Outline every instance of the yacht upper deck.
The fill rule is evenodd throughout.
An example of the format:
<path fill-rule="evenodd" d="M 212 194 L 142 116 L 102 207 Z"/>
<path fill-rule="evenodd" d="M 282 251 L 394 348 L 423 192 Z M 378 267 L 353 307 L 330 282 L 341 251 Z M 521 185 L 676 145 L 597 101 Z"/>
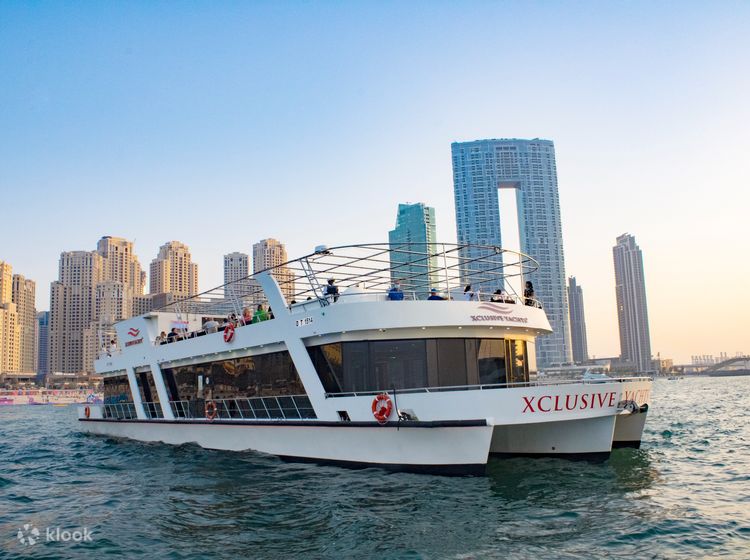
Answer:
<path fill-rule="evenodd" d="M 341 339 L 351 332 L 375 331 L 374 338 L 387 330 L 430 329 L 433 336 L 451 336 L 452 329 L 465 329 L 459 335 L 470 336 L 471 329 L 521 329 L 532 337 L 550 330 L 541 302 L 531 294 L 520 291 L 529 275 L 537 269 L 537 263 L 529 256 L 497 247 L 462 244 L 427 244 L 406 243 L 318 247 L 313 253 L 187 298 L 173 301 L 141 317 L 126 320 L 114 326 L 116 344 L 103 350 L 96 368 L 100 371 L 110 370 L 124 350 L 141 350 L 144 340 L 149 346 L 169 344 L 170 348 L 163 351 L 164 359 L 180 359 L 194 354 L 198 346 L 207 346 L 206 340 L 189 350 L 182 343 L 180 352 L 171 348 L 175 343 L 222 331 L 230 324 L 240 332 L 253 331 L 252 345 L 270 345 L 285 339 L 278 321 L 266 319 L 282 318 L 303 339 L 337 336 Z M 162 340 L 160 333 L 173 331 L 176 335 Z M 216 321 L 215 325 L 206 326 L 208 321 Z M 261 305 L 264 312 L 255 313 Z"/>

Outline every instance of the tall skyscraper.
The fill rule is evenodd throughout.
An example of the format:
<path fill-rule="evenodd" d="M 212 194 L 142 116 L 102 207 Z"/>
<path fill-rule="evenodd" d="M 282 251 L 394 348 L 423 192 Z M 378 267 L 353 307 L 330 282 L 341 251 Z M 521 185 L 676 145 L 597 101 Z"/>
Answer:
<path fill-rule="evenodd" d="M 92 370 L 98 344 L 96 322 L 96 285 L 104 280 L 103 257 L 96 251 L 72 251 L 61 253 L 58 280 L 51 283 L 50 296 L 49 349 L 49 367 L 51 372 L 84 373 Z"/>
<path fill-rule="evenodd" d="M 49 355 L 48 351 L 49 345 L 49 311 L 37 312 L 37 348 L 38 352 L 37 365 L 37 374 L 46 375 L 50 373 L 49 366 Z"/>
<path fill-rule="evenodd" d="M 278 267 L 273 273 L 274 278 L 280 283 L 281 290 L 288 302 L 294 297 L 295 287 L 293 273 L 286 267 L 279 266 L 288 261 L 287 253 L 284 245 L 275 238 L 264 239 L 253 245 L 253 272 L 254 274 L 272 267 Z"/>
<path fill-rule="evenodd" d="M 615 273 L 615 284 L 621 352 L 621 360 L 629 363 L 640 372 L 652 371 L 649 327 L 642 253 L 635 241 L 634 237 L 626 233 L 617 237 L 617 244 L 613 248 L 613 254 Z"/>
<path fill-rule="evenodd" d="M 13 286 L 13 280 L 12 265 L 0 260 L 0 373 L 20 371 L 20 334 L 19 319 L 16 304 L 12 302 Z"/>
<path fill-rule="evenodd" d="M 392 271 L 392 281 L 400 280 L 403 290 L 407 292 L 413 291 L 417 297 L 426 298 L 429 294 L 430 288 L 437 284 L 437 275 L 438 265 L 436 256 L 426 260 L 424 255 L 407 254 L 408 248 L 403 252 L 398 251 L 399 245 L 406 243 L 426 244 L 413 250 L 424 253 L 436 251 L 433 245 L 436 241 L 436 225 L 434 208 L 426 206 L 422 203 L 398 204 L 395 228 L 389 232 L 389 243 L 393 252 L 390 256 Z"/>
<path fill-rule="evenodd" d="M 536 296 L 542 301 L 553 330 L 552 334 L 538 338 L 536 342 L 537 367 L 569 362 L 571 358 L 570 341 L 564 258 L 554 145 L 552 141 L 546 140 L 493 139 L 451 144 L 458 243 L 502 246 L 500 209 L 498 189 L 515 189 L 521 251 L 539 261 L 539 271 L 527 280 L 533 280 Z M 480 286 L 483 292 L 504 286 Z M 471 258 L 471 252 L 465 252 L 463 256 Z"/>
<path fill-rule="evenodd" d="M 191 262 L 191 255 L 188 247 L 179 241 L 171 241 L 161 246 L 157 257 L 150 264 L 150 294 L 171 293 L 178 298 L 186 298 L 198 293 L 198 264 Z"/>
<path fill-rule="evenodd" d="M 568 282 L 568 297 L 570 312 L 571 338 L 573 361 L 579 364 L 588 361 L 588 354 L 586 328 L 582 288 L 578 285 L 575 277 L 569 277 Z"/>
<path fill-rule="evenodd" d="M 106 235 L 99 240 L 96 246 L 96 250 L 104 259 L 104 277 L 114 282 L 121 282 L 124 288 L 129 291 L 131 297 L 141 295 L 146 287 L 146 274 L 141 267 L 141 264 L 133 251 L 133 242 L 121 237 L 114 237 Z"/>
<path fill-rule="evenodd" d="M 62 252 L 60 259 L 58 280 L 51 284 L 50 294 L 48 368 L 51 372 L 84 373 L 93 372 L 93 363 L 98 349 L 107 339 L 113 336 L 113 323 L 132 316 L 135 298 L 142 297 L 146 277 L 133 250 L 133 243 L 122 238 L 105 236 L 98 241 L 96 251 L 80 251 Z"/>
<path fill-rule="evenodd" d="M 249 269 L 249 257 L 246 253 L 235 252 L 224 255 L 224 284 L 234 282 L 247 277 L 250 274 Z"/>
<path fill-rule="evenodd" d="M 35 282 L 27 279 L 23 276 L 15 274 L 12 280 L 12 299 L 17 311 L 19 330 L 19 358 L 18 371 L 25 373 L 36 373 L 37 369 L 36 328 L 35 287 Z"/>

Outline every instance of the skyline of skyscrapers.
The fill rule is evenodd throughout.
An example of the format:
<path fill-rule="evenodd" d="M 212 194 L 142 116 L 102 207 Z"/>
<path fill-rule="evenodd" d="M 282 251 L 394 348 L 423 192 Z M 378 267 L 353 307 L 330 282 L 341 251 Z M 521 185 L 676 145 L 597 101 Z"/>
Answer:
<path fill-rule="evenodd" d="M 542 301 L 553 330 L 552 334 L 540 337 L 536 340 L 536 361 L 539 368 L 570 362 L 571 350 L 563 243 L 554 144 L 551 140 L 492 139 L 464 142 L 455 142 L 451 145 L 458 244 L 502 245 L 501 214 L 499 189 L 514 189 L 516 193 L 516 207 L 521 251 L 539 262 L 539 269 L 530 279 L 534 284 L 536 296 Z M 484 292 L 499 288 L 508 289 L 508 286 L 478 286 Z M 462 256 L 471 258 L 470 252 Z"/>
<path fill-rule="evenodd" d="M 430 251 L 430 244 L 436 243 L 436 225 L 434 208 L 421 203 L 399 203 L 397 211 L 395 228 L 389 231 L 389 243 L 391 247 L 390 259 L 392 268 L 391 281 L 399 280 L 404 291 L 414 291 L 417 297 L 426 298 L 429 294 L 430 288 L 437 285 L 437 275 L 438 265 L 436 256 L 427 261 L 421 256 L 398 251 L 399 245 L 409 243 L 424 244 L 424 247 L 417 250 L 425 252 Z"/>
<path fill-rule="evenodd" d="M 626 233 L 617 237 L 616 244 L 613 248 L 613 257 L 615 273 L 615 286 L 621 354 L 621 361 L 629 363 L 640 372 L 652 371 L 650 336 L 642 253 L 633 236 Z"/>
<path fill-rule="evenodd" d="M 586 326 L 584 309 L 583 292 L 575 277 L 571 276 L 568 280 L 568 285 L 567 289 L 570 312 L 571 341 L 573 362 L 579 364 L 588 361 L 588 352 Z"/>

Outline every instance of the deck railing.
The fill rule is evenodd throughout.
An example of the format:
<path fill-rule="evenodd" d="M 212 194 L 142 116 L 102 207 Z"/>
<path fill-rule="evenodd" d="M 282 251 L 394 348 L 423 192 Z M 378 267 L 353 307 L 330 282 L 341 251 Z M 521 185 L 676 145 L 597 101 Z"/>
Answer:
<path fill-rule="evenodd" d="M 215 419 L 264 420 L 295 420 L 316 419 L 317 417 L 308 397 L 304 395 L 283 395 L 285 396 L 239 398 L 186 401 L 188 400 L 169 401 L 175 418 L 207 418 L 206 404 L 212 402 L 216 408 Z"/>
<path fill-rule="evenodd" d="M 130 402 L 121 402 L 123 403 L 105 404 L 103 406 L 103 418 L 124 419 L 133 419 L 137 417 L 134 403 Z"/>

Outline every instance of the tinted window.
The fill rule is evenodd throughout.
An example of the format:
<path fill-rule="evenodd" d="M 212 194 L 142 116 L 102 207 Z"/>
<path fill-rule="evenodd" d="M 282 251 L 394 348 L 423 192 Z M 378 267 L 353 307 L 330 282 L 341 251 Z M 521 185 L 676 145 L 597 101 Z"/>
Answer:
<path fill-rule="evenodd" d="M 505 341 L 500 339 L 482 339 L 478 341 L 477 359 L 479 374 L 479 384 L 497 384 L 506 383 Z"/>
<path fill-rule="evenodd" d="M 128 380 L 126 375 L 120 375 L 112 377 L 105 377 L 103 381 L 104 391 L 104 404 L 114 404 L 122 402 L 132 402 L 132 400 Z"/>
<path fill-rule="evenodd" d="M 406 389 L 430 387 L 462 386 L 480 384 L 499 384 L 528 381 L 528 367 L 525 342 L 500 339 L 438 339 L 345 342 L 307 348 L 326 392 L 366 392 L 393 389 Z"/>
<path fill-rule="evenodd" d="M 509 368 L 510 373 L 508 382 L 513 383 L 519 383 L 528 381 L 528 366 L 526 356 L 526 342 L 522 340 L 508 340 Z"/>
<path fill-rule="evenodd" d="M 165 370 L 165 378 L 172 376 L 179 396 L 179 400 L 202 399 L 218 399 L 244 397 L 292 395 L 303 395 L 305 391 L 289 354 L 285 351 L 261 355 L 172 368 Z M 202 375 L 202 388 L 199 389 L 198 377 Z"/>
<path fill-rule="evenodd" d="M 459 386 L 467 384 L 467 374 L 466 345 L 465 341 L 462 337 L 461 339 L 436 339 L 437 349 L 438 386 Z"/>
<path fill-rule="evenodd" d="M 368 390 L 389 389 L 402 389 L 427 386 L 427 374 L 425 344 L 425 340 L 399 340 L 395 341 L 374 341 L 370 343 L 371 363 L 373 374 Z"/>

